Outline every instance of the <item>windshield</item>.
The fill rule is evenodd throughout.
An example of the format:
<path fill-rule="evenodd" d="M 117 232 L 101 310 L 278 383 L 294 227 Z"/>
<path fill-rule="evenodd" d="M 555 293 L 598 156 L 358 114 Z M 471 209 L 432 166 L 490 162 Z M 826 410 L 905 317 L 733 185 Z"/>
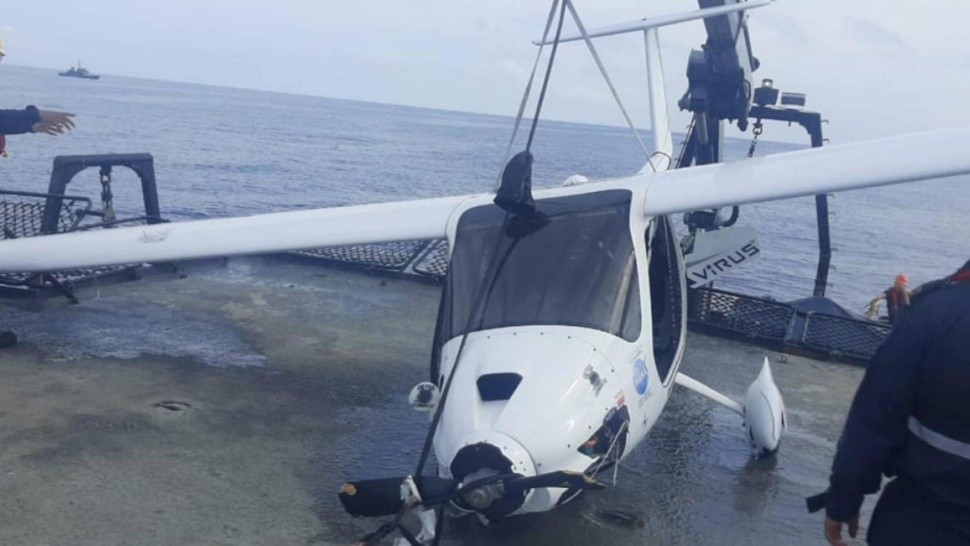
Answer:
<path fill-rule="evenodd" d="M 639 332 L 639 294 L 629 219 L 631 193 L 622 189 L 601 192 L 537 201 L 537 208 L 545 217 L 545 225 L 524 235 L 501 231 L 506 212 L 493 205 L 469 209 L 460 219 L 448 277 L 444 324 L 447 339 L 463 334 L 476 297 L 485 289 L 483 309 L 470 331 L 528 325 L 565 325 L 592 328 L 634 340 Z M 487 290 L 482 286 L 490 272 L 497 269 L 497 274 Z"/>

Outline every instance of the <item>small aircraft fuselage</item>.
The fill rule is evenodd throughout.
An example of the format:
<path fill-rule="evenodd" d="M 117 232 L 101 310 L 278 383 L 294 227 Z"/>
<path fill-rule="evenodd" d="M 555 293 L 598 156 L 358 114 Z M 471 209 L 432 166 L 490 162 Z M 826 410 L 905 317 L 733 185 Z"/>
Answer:
<path fill-rule="evenodd" d="M 464 482 L 500 474 L 528 476 L 563 470 L 594 475 L 613 466 L 646 437 L 666 403 L 683 353 L 686 326 L 685 285 L 681 251 L 667 217 L 645 218 L 638 212 L 645 192 L 618 189 L 593 192 L 574 187 L 548 192 L 536 202 L 537 217 L 520 224 L 495 205 L 471 201 L 450 225 L 451 263 L 439 313 L 432 366 L 432 381 L 442 389 L 450 374 L 455 374 L 433 445 L 442 477 Z M 490 520 L 508 515 L 548 510 L 572 498 L 579 491 L 562 488 L 537 488 L 503 499 L 501 491 L 456 503 L 459 509 L 478 512 Z"/>

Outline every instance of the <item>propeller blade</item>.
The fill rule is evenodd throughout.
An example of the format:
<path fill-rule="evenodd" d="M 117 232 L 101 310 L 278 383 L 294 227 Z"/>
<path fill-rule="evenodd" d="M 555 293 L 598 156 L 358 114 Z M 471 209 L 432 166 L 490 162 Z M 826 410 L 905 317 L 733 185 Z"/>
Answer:
<path fill-rule="evenodd" d="M 606 485 L 582 473 L 566 471 L 558 471 L 536 476 L 505 478 L 499 476 L 470 483 L 456 491 L 454 480 L 424 476 L 416 481 L 425 505 L 429 506 L 449 501 L 461 493 L 499 481 L 503 483 L 506 491 L 521 491 L 548 487 L 574 489 L 603 489 Z M 404 505 L 401 488 L 406 478 L 398 477 L 355 481 L 343 484 L 338 496 L 346 511 L 354 517 L 381 517 L 396 515 Z"/>
<path fill-rule="evenodd" d="M 338 496 L 346 511 L 354 517 L 377 517 L 395 515 L 402 507 L 404 502 L 401 498 L 401 485 L 404 478 L 385 478 L 387 479 L 365 480 L 345 483 L 341 488 Z"/>
<path fill-rule="evenodd" d="M 402 486 L 406 477 L 396 477 L 348 482 L 343 485 L 338 495 L 341 502 L 347 512 L 354 517 L 378 517 L 395 515 L 400 511 L 404 503 L 402 496 Z M 453 484 L 452 480 L 434 477 L 422 476 L 417 482 L 421 494 L 424 498 L 439 496 L 449 490 Z"/>
<path fill-rule="evenodd" d="M 505 485 L 507 489 L 528 489 L 547 488 L 588 489 L 592 490 L 605 488 L 606 485 L 582 473 L 567 471 L 558 471 L 531 477 L 518 478 L 507 481 Z"/>

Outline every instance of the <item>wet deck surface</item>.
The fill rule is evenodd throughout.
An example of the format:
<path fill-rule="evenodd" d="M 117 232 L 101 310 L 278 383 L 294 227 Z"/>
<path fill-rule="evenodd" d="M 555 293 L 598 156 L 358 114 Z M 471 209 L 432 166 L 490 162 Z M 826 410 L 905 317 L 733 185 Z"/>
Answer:
<path fill-rule="evenodd" d="M 139 281 L 81 290 L 79 306 L 52 298 L 43 311 L 5 304 L 0 312 L 0 327 L 17 330 L 20 347 L 0 351 L 0 544 L 74 545 L 223 544 L 346 544 L 375 529 L 379 522 L 346 518 L 334 494 L 344 479 L 398 475 L 413 469 L 426 429 L 426 417 L 407 409 L 406 395 L 412 384 L 425 379 L 439 289 L 430 285 L 266 258 L 248 258 L 189 267 L 186 280 L 160 274 Z M 805 514 L 804 497 L 822 490 L 844 417 L 863 370 L 777 354 L 751 347 L 692 334 L 683 370 L 736 398 L 741 396 L 767 353 L 788 407 L 791 429 L 775 460 L 752 462 L 739 417 L 686 391 L 676 392 L 654 432 L 620 468 L 617 487 L 581 498 L 553 513 L 513 519 L 486 528 L 471 520 L 449 522 L 443 544 L 765 544 L 821 544 L 821 518 Z"/>

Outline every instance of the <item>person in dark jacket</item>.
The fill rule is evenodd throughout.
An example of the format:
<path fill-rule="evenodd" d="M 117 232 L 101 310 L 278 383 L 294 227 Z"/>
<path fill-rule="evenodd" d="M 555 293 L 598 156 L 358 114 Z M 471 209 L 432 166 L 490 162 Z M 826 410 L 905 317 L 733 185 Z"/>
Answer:
<path fill-rule="evenodd" d="M 57 135 L 74 128 L 73 114 L 64 112 L 41 110 L 32 105 L 20 110 L 0 110 L 0 155 L 5 155 L 5 135 L 12 135 L 28 133 L 42 133 L 50 135 Z M 0 61 L 4 60 L 5 54 L 2 39 L 0 36 Z"/>
<path fill-rule="evenodd" d="M 859 510 L 865 495 L 879 491 L 883 474 L 894 478 L 886 487 L 873 513 L 868 532 L 869 543 L 878 546 L 902 544 L 970 545 L 970 260 L 957 273 L 924 288 L 870 362 L 852 404 L 838 447 L 827 492 L 809 500 L 810 509 L 826 508 L 825 537 L 831 545 L 844 545 L 842 534 L 845 526 L 853 538 L 858 531 Z"/>

